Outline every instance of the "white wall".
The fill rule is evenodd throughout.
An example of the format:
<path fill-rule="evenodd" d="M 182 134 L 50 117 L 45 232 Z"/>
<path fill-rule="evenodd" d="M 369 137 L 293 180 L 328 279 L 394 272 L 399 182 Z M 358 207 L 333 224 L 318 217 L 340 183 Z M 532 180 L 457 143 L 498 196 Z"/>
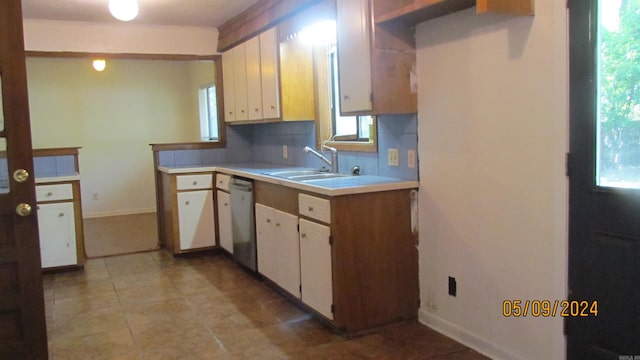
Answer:
<path fill-rule="evenodd" d="M 37 148 L 80 146 L 80 164 L 83 216 L 88 217 L 155 211 L 155 196 L 153 160 L 150 143 L 198 141 L 200 137 L 198 107 L 194 100 L 197 96 L 197 88 L 192 85 L 192 63 L 183 61 L 137 60 L 108 60 L 106 70 L 98 73 L 92 69 L 90 59 L 48 58 L 26 58 L 33 145 Z"/>
<path fill-rule="evenodd" d="M 567 285 L 567 181 L 564 171 L 565 152 L 568 148 L 568 65 L 567 19 L 564 1 L 537 0 L 535 17 L 516 17 L 496 15 L 477 15 L 470 10 L 422 23 L 417 28 L 419 92 L 419 120 L 418 127 L 421 188 L 420 197 L 420 249 L 421 321 L 496 359 L 565 359 L 561 318 L 505 318 L 502 313 L 503 300 L 514 299 L 565 300 Z M 448 275 L 457 278 L 457 297 L 448 296 Z"/>
<path fill-rule="evenodd" d="M 156 26 L 120 23 L 95 23 L 60 21 L 24 19 L 25 50 L 36 51 L 60 51 L 110 53 L 170 54 L 209 55 L 217 54 L 218 32 L 217 28 L 168 26 Z"/>

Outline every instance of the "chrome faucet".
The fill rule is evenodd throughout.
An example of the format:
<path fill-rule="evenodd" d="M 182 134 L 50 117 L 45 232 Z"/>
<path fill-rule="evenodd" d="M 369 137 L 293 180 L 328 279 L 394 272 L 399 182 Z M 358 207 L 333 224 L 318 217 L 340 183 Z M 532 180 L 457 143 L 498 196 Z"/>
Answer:
<path fill-rule="evenodd" d="M 322 151 L 327 150 L 331 151 L 331 161 L 324 156 L 310 147 L 306 145 L 302 152 L 311 153 L 319 158 L 328 165 L 331 166 L 331 173 L 338 173 L 338 166 L 337 149 L 328 146 L 323 144 L 321 148 Z"/>

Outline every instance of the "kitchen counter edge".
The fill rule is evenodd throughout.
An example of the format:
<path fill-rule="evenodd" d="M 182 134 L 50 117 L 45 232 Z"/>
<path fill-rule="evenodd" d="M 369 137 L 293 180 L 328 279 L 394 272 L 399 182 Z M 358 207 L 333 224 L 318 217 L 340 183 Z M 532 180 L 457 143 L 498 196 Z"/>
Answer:
<path fill-rule="evenodd" d="M 222 165 L 213 165 L 178 167 L 171 167 L 159 166 L 157 169 L 162 172 L 169 174 L 181 174 L 205 172 L 215 172 L 238 176 L 315 193 L 328 196 L 335 196 L 355 194 L 418 188 L 420 183 L 417 181 L 380 177 L 371 175 L 363 175 L 357 178 L 363 180 L 364 184 L 351 184 L 333 187 L 329 187 L 274 177 L 263 173 L 270 170 L 287 169 L 297 168 L 297 167 L 269 164 L 231 165 L 226 164 Z M 323 180 L 325 184 L 334 182 L 337 183 L 338 179 Z M 366 179 L 378 180 L 384 179 L 370 184 L 366 184 Z"/>

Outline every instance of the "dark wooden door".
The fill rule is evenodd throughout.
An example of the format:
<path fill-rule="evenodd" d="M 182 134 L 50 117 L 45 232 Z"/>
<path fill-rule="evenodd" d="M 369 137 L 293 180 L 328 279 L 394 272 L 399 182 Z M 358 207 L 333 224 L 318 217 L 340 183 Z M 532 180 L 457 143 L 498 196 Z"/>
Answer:
<path fill-rule="evenodd" d="M 588 301 L 589 309 L 566 318 L 567 354 L 568 359 L 636 359 L 640 357 L 640 50 L 640 0 L 624 0 L 612 7 L 613 0 L 570 0 L 570 139 L 569 172 L 570 179 L 569 220 L 569 300 Z M 590 307 L 597 301 L 597 315 Z"/>
<path fill-rule="evenodd" d="M 44 359 L 48 357 L 39 244 L 35 208 L 35 199 L 32 152 L 24 51 L 21 6 L 21 0 L 0 0 L 0 75 L 2 98 L 2 112 L 0 116 L 0 331 L 0 359 Z"/>

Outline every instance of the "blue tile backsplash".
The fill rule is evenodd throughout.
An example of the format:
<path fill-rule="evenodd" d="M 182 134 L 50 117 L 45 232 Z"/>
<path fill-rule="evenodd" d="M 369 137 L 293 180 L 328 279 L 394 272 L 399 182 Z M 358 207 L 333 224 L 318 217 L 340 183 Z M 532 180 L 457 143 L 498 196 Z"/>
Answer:
<path fill-rule="evenodd" d="M 227 147 L 222 149 L 186 150 L 170 150 L 158 152 L 160 166 L 185 166 L 251 162 L 265 162 L 286 165 L 319 168 L 325 165 L 321 160 L 302 151 L 306 145 L 314 147 L 315 141 L 315 124 L 312 120 L 300 122 L 281 122 L 227 126 Z M 407 150 L 417 150 L 417 115 L 378 115 L 378 153 L 371 153 L 339 151 L 339 171 L 346 173 L 356 164 L 361 168 L 361 174 L 385 176 L 410 180 L 418 180 L 418 170 L 407 166 Z M 391 148 L 399 149 L 399 166 L 393 167 L 387 165 L 387 151 Z M 283 145 L 287 146 L 288 158 L 283 158 Z"/>
<path fill-rule="evenodd" d="M 76 175 L 75 166 L 75 160 L 73 155 L 60 155 L 58 156 L 41 156 L 33 158 L 34 166 L 34 174 L 36 178 L 41 178 L 65 176 L 71 176 Z M 5 158 L 0 158 L 0 189 L 7 189 L 9 186 L 9 179 L 7 159 Z"/>

